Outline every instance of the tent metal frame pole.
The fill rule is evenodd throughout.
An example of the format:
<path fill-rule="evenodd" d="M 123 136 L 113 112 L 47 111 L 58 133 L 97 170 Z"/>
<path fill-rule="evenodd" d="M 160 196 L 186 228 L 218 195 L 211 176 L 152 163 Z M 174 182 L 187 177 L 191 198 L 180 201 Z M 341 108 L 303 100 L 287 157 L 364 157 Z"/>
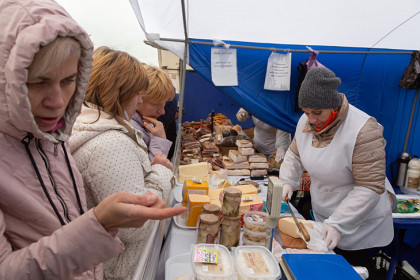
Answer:
<path fill-rule="evenodd" d="M 410 134 L 412 122 L 416 106 L 417 102 L 417 100 L 419 92 L 419 88 L 417 88 L 416 91 L 412 107 L 410 117 L 407 131 L 405 141 L 403 152 L 406 152 L 408 142 Z"/>
<path fill-rule="evenodd" d="M 181 0 L 184 31 L 185 40 L 183 40 L 185 44 L 184 45 L 184 56 L 180 65 L 180 92 L 178 104 L 177 137 L 176 137 L 174 153 L 175 156 L 172 161 L 174 168 L 174 174 L 177 174 L 180 160 L 181 152 L 181 139 L 182 119 L 183 103 L 184 99 L 185 85 L 186 67 L 186 63 L 188 55 L 188 35 L 186 21 L 185 8 L 185 4 L 184 0 Z"/>
<path fill-rule="evenodd" d="M 319 53 L 342 54 L 408 54 L 412 55 L 412 51 L 394 51 L 396 52 L 388 51 L 343 51 L 321 50 L 315 50 Z M 310 50 L 288 49 L 275 48 L 261 47 L 254 46 L 236 45 L 228 44 L 232 48 L 236 48 L 249 49 L 262 50 L 282 52 L 301 53 L 310 53 Z M 216 45 L 212 43 L 208 42 L 204 42 L 198 41 L 177 39 L 165 38 L 161 38 L 157 40 L 163 41 L 167 41 L 184 43 L 187 45 L 194 44 L 201 45 L 222 46 L 224 45 Z M 185 59 L 185 52 L 184 57 Z"/>

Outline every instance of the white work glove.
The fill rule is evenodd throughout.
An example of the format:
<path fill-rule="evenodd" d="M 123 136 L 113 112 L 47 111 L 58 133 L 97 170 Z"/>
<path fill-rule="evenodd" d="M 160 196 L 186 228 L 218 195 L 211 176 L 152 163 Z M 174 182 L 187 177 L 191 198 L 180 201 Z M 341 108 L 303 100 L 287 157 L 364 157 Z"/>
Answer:
<path fill-rule="evenodd" d="M 341 239 L 341 233 L 337 228 L 326 223 L 323 224 L 322 232 L 322 236 L 325 241 L 328 248 L 329 249 L 334 249 L 337 245 L 338 243 Z"/>
<path fill-rule="evenodd" d="M 250 115 L 247 111 L 242 108 L 237 112 L 236 117 L 238 121 L 243 122 L 247 119 L 248 119 Z"/>
<path fill-rule="evenodd" d="M 283 160 L 285 153 L 285 151 L 283 147 L 278 147 L 276 151 L 275 161 L 277 162 L 281 162 L 279 161 Z"/>
<path fill-rule="evenodd" d="M 286 202 L 286 197 L 290 198 L 289 199 L 289 201 L 292 197 L 293 193 L 293 189 L 291 185 L 287 183 L 283 184 L 282 196 L 282 200 Z"/>

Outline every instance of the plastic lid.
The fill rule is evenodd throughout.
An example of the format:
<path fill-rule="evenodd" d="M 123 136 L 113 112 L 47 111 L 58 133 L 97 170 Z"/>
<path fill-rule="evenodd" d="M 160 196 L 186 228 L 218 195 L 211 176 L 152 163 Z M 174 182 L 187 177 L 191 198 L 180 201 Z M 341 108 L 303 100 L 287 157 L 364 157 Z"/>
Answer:
<path fill-rule="evenodd" d="M 267 216 L 268 216 L 266 212 L 256 211 L 249 211 L 247 212 L 246 212 L 243 218 L 246 227 L 251 230 L 258 231 L 265 231 L 267 226 L 266 225 Z"/>
<path fill-rule="evenodd" d="M 262 232 L 263 231 L 254 231 L 249 229 L 245 227 L 243 228 L 243 232 L 247 234 L 248 235 L 253 236 L 259 238 L 265 238 L 267 235 L 266 231 Z"/>
<path fill-rule="evenodd" d="M 197 244 L 192 251 L 191 257 L 191 261 L 193 265 L 193 269 L 194 275 L 200 277 L 200 279 L 213 279 L 215 276 L 219 279 L 232 279 L 234 271 L 234 264 L 230 253 L 226 247 L 222 245 L 218 244 Z M 217 265 L 212 264 L 200 263 L 194 263 L 194 253 L 195 249 L 201 249 L 213 251 L 217 252 Z"/>
<path fill-rule="evenodd" d="M 281 275 L 279 265 L 271 252 L 266 248 L 262 246 L 238 246 L 234 252 L 235 256 L 235 260 L 236 268 L 238 272 L 239 276 L 245 279 L 275 279 Z"/>
<path fill-rule="evenodd" d="M 245 245 L 262 246 L 266 245 L 265 244 L 265 241 L 258 242 L 249 240 L 244 234 L 242 237 L 242 244 Z"/>

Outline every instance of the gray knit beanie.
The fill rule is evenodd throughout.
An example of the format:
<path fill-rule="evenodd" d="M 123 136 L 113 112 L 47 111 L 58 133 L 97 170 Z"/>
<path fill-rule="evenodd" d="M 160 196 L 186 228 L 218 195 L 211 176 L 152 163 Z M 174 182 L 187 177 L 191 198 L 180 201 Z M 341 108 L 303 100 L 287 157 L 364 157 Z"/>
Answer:
<path fill-rule="evenodd" d="M 342 101 L 337 89 L 341 83 L 341 79 L 335 76 L 334 72 L 326 68 L 321 67 L 317 67 L 312 69 L 308 71 L 301 85 L 298 99 L 300 108 L 308 108 L 323 109 L 339 107 Z"/>

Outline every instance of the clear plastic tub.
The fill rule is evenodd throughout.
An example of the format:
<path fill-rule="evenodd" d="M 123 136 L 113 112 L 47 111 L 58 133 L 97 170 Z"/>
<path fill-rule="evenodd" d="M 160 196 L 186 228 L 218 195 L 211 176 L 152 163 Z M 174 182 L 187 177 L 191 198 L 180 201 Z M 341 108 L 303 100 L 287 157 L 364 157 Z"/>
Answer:
<path fill-rule="evenodd" d="M 269 279 L 272 280 L 276 280 L 281 274 L 278 262 L 276 260 L 271 252 L 266 248 L 262 246 L 238 246 L 234 251 L 234 260 L 237 272 L 238 272 L 238 280 L 252 280 L 256 279 L 263 280 Z"/>
<path fill-rule="evenodd" d="M 249 211 L 247 212 L 246 212 L 243 218 L 245 225 L 246 228 L 253 231 L 265 232 L 267 229 L 266 222 L 267 216 L 268 216 L 266 212 L 256 211 Z"/>
<path fill-rule="evenodd" d="M 248 239 L 247 239 L 245 235 L 243 235 L 242 238 L 242 245 L 246 246 L 250 245 L 255 246 L 265 246 L 265 241 L 258 242 L 252 241 Z"/>
<path fill-rule="evenodd" d="M 232 279 L 234 276 L 234 265 L 233 260 L 229 251 L 225 246 L 218 244 L 202 244 L 204 243 L 195 245 L 191 255 L 191 260 L 193 268 L 195 279 L 200 280 L 213 280 Z M 194 253 L 195 249 L 203 249 L 217 252 L 217 264 L 195 263 L 194 260 Z"/>
<path fill-rule="evenodd" d="M 243 238 L 245 237 L 247 240 L 255 242 L 261 242 L 265 243 L 265 242 L 267 235 L 267 231 L 262 232 L 258 231 L 254 231 L 250 230 L 246 227 L 244 227 L 243 230 Z"/>

